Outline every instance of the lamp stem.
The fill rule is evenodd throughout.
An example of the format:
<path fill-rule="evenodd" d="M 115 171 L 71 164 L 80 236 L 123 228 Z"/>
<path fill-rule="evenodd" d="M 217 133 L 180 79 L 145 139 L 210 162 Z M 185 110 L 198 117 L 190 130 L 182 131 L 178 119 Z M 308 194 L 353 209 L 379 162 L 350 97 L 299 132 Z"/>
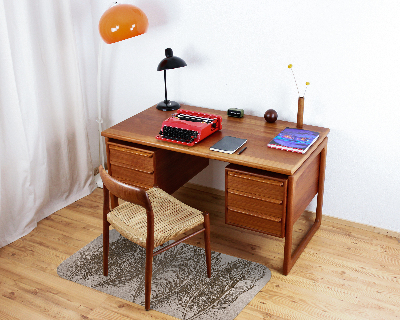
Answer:
<path fill-rule="evenodd" d="M 106 169 L 104 155 L 103 143 L 101 134 L 102 130 L 102 125 L 103 121 L 102 116 L 101 92 L 101 81 L 102 61 L 103 43 L 104 42 L 100 41 L 98 56 L 98 60 L 97 81 L 97 99 L 98 117 L 96 120 L 97 124 L 98 122 L 99 138 L 99 160 L 101 165 Z"/>
<path fill-rule="evenodd" d="M 102 130 L 102 125 L 103 121 L 102 116 L 101 91 L 101 75 L 102 59 L 103 43 L 104 42 L 100 41 L 99 48 L 98 57 L 97 80 L 97 105 L 98 117 L 96 120 L 97 124 L 98 122 L 99 146 L 99 161 L 101 165 L 105 168 L 106 168 L 105 163 L 104 153 L 103 140 L 101 134 Z M 103 188 L 103 184 L 99 172 L 95 177 L 95 183 L 96 183 L 98 187 Z"/>
<path fill-rule="evenodd" d="M 164 68 L 164 76 L 165 90 L 165 104 L 168 104 L 167 96 L 167 92 L 166 77 L 166 71 Z"/>

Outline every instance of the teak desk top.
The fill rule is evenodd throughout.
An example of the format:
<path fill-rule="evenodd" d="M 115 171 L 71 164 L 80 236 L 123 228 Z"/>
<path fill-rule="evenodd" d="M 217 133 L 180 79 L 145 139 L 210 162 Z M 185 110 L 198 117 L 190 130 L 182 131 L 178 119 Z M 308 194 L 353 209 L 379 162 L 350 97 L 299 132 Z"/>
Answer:
<path fill-rule="evenodd" d="M 160 111 L 153 106 L 103 131 L 102 136 L 117 139 L 198 156 L 246 166 L 289 175 L 293 175 L 296 171 L 307 159 L 329 133 L 330 129 L 314 126 L 304 125 L 303 129 L 320 132 L 319 138 L 304 155 L 285 151 L 268 148 L 267 144 L 286 127 L 296 128 L 296 123 L 278 120 L 274 123 L 267 123 L 264 118 L 249 115 L 239 118 L 228 117 L 226 111 L 217 110 L 191 106 L 181 104 L 182 109 L 212 114 L 222 115 L 222 130 L 214 133 L 199 143 L 191 147 L 169 142 L 162 141 L 155 138 L 159 133 L 163 121 L 176 111 Z M 209 150 L 210 147 L 225 136 L 232 136 L 247 139 L 247 150 L 240 155 L 236 154 L 227 154 Z"/>

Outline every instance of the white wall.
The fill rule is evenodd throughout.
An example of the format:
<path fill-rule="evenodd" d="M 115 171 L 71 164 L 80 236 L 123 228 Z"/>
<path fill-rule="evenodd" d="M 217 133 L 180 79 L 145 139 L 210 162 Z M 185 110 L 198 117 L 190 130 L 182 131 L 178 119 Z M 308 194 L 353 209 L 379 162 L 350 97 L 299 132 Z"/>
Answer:
<path fill-rule="evenodd" d="M 230 107 L 244 108 L 246 114 L 262 116 L 268 108 L 277 110 L 280 120 L 296 121 L 298 94 L 288 64 L 292 62 L 301 94 L 304 90 L 306 81 L 310 82 L 305 99 L 304 123 L 330 128 L 323 214 L 400 232 L 399 210 L 400 206 L 399 140 L 400 136 L 400 37 L 400 4 L 399 0 L 335 1 L 295 1 L 183 0 L 165 1 L 159 0 L 135 1 L 126 1 L 138 6 L 148 15 L 150 26 L 147 34 L 132 39 L 104 47 L 103 74 L 103 94 L 105 127 L 113 125 L 163 100 L 163 75 L 155 69 L 163 57 L 165 48 L 171 47 L 176 55 L 184 59 L 189 66 L 167 72 L 168 92 L 170 99 L 194 105 L 224 110 Z M 192 181 L 220 189 L 224 188 L 223 164 L 216 161 Z M 97 29 L 97 22 L 110 1 L 91 1 L 93 25 Z M 99 35 L 88 32 L 83 38 L 99 43 Z M 92 140 L 93 150 L 97 150 L 97 141 Z M 92 112 L 96 105 L 89 106 Z"/>

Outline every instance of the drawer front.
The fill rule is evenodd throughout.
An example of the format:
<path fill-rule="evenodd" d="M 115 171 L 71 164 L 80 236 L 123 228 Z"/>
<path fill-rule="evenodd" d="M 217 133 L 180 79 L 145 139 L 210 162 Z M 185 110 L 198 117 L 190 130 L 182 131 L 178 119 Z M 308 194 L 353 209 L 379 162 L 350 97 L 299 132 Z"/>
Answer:
<path fill-rule="evenodd" d="M 227 224 L 236 226 L 268 234 L 280 237 L 283 237 L 282 230 L 282 223 L 280 222 L 270 220 L 262 218 L 258 216 L 253 215 L 249 212 L 233 209 L 227 208 L 225 218 Z"/>
<path fill-rule="evenodd" d="M 257 198 L 245 193 L 240 193 L 232 190 L 228 190 L 227 195 L 227 202 L 229 208 L 237 208 L 245 211 L 256 212 L 260 217 L 264 217 L 265 219 L 274 220 L 281 223 L 284 213 L 284 209 L 283 201 L 279 200 L 264 198 Z"/>
<path fill-rule="evenodd" d="M 114 176 L 114 165 L 119 165 L 139 171 L 145 172 L 150 174 L 154 172 L 154 165 L 153 160 L 154 152 L 142 149 L 132 147 L 110 144 L 109 143 L 110 158 L 110 162 L 113 168 L 112 171 Z"/>
<path fill-rule="evenodd" d="M 121 181 L 127 184 L 139 187 L 147 190 L 152 187 L 153 187 L 154 183 L 154 174 L 135 170 L 125 167 L 119 165 L 113 164 L 112 167 L 112 176 L 116 179 Z"/>
<path fill-rule="evenodd" d="M 282 201 L 285 197 L 286 189 L 286 185 L 284 181 L 280 180 L 273 179 L 266 177 L 258 175 L 254 175 L 243 172 L 232 171 L 228 170 L 227 173 L 227 182 L 229 189 L 240 191 L 253 194 L 261 198 L 270 198 Z"/>
<path fill-rule="evenodd" d="M 287 187 L 287 176 L 277 174 L 255 169 L 234 165 L 229 165 L 226 167 L 225 216 L 225 223 L 280 237 L 285 237 L 285 232 L 286 209 Z"/>

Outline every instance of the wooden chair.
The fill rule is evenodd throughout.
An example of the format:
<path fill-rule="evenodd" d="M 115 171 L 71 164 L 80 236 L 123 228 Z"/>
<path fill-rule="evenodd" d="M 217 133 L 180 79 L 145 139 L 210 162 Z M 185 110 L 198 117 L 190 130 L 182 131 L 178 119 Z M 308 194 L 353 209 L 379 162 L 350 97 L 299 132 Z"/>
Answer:
<path fill-rule="evenodd" d="M 103 213 L 103 261 L 104 275 L 108 276 L 109 230 L 110 224 L 124 237 L 146 249 L 145 288 L 145 309 L 150 310 L 152 267 L 153 257 L 171 248 L 193 236 L 204 231 L 207 272 L 207 277 L 211 277 L 210 223 L 208 213 L 203 213 L 181 202 L 159 188 L 154 187 L 146 191 L 142 189 L 125 184 L 113 178 L 100 166 L 100 173 L 103 183 L 104 200 Z M 153 249 L 201 224 L 203 224 L 203 228 L 184 237 L 153 253 Z M 110 193 L 114 203 L 118 204 L 118 197 L 128 202 L 126 202 L 110 210 Z"/>

